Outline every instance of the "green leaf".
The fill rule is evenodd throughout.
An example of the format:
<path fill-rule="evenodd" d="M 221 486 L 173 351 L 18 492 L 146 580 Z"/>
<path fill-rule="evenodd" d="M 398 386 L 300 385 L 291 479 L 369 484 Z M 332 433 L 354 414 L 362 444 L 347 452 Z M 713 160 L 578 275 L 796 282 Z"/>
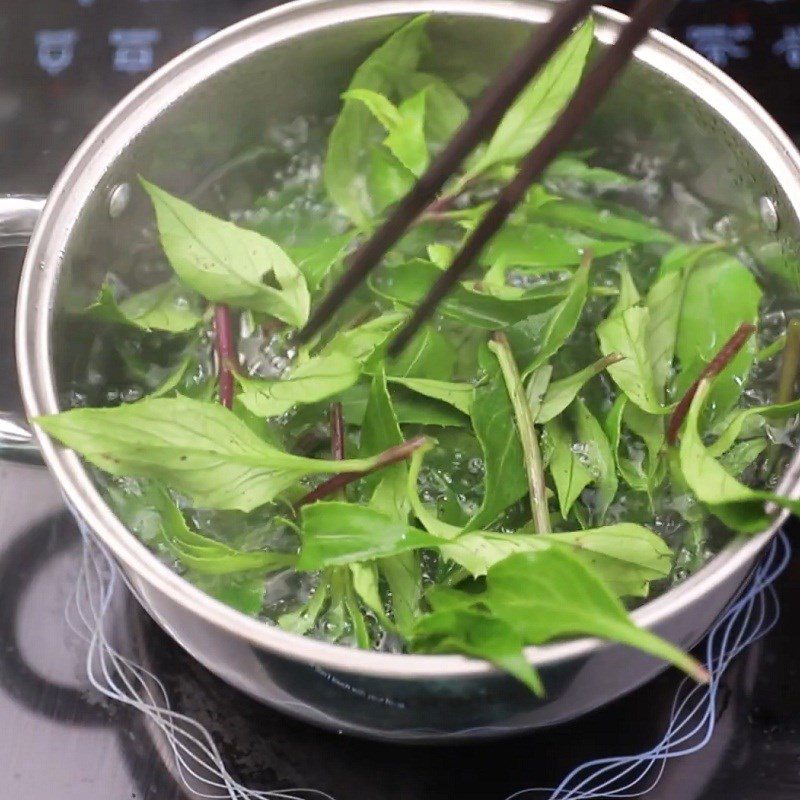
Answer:
<path fill-rule="evenodd" d="M 549 388 L 553 370 L 552 365 L 546 364 L 531 373 L 525 388 L 526 395 L 531 411 L 531 415 L 534 422 L 537 422 L 542 414 L 544 399 Z M 571 398 L 565 405 L 557 410 L 550 418 L 558 415 L 571 402 Z"/>
<path fill-rule="evenodd" d="M 302 544 L 299 557 L 295 567 L 299 571 L 312 571 L 331 566 L 348 564 L 391 556 L 417 549 L 435 547 L 441 540 L 421 530 L 399 521 L 394 516 L 372 508 L 344 502 L 319 502 L 303 507 L 300 512 Z"/>
<path fill-rule="evenodd" d="M 419 475 L 427 448 L 421 448 L 413 453 L 409 465 L 407 483 L 407 494 L 412 511 L 427 532 L 441 541 L 455 539 L 462 531 L 461 527 L 453 525 L 438 519 L 435 513 L 426 508 L 420 499 L 417 488 Z"/>
<path fill-rule="evenodd" d="M 155 210 L 162 247 L 174 270 L 182 282 L 213 302 L 224 303 L 272 315 L 295 327 L 303 326 L 309 315 L 310 298 L 305 278 L 281 248 L 272 240 L 201 211 L 142 179 L 142 184 L 150 196 Z M 276 280 L 277 288 L 266 284 L 267 278 Z"/>
<path fill-rule="evenodd" d="M 400 425 L 427 425 L 445 427 L 465 427 L 469 420 L 460 412 L 450 405 L 413 393 L 398 386 L 394 386 L 391 393 L 394 409 Z M 339 398 L 342 403 L 345 421 L 349 424 L 359 426 L 363 424 L 368 400 L 369 387 L 360 383 L 345 392 Z"/>
<path fill-rule="evenodd" d="M 698 432 L 698 424 L 701 411 L 709 395 L 711 386 L 708 380 L 702 380 L 688 413 L 680 445 L 680 466 L 686 483 L 699 500 L 707 506 L 711 512 L 731 528 L 743 533 L 757 533 L 768 527 L 772 518 L 765 512 L 765 503 L 770 502 L 790 510 L 795 514 L 800 513 L 800 501 L 782 497 L 766 491 L 755 490 L 741 483 L 723 468 L 718 461 L 710 455 Z"/>
<path fill-rule="evenodd" d="M 360 456 L 383 451 L 402 442 L 403 436 L 389 395 L 385 375 L 382 369 L 373 376 L 365 416 L 362 425 L 360 443 Z M 362 484 L 371 496 L 370 505 L 385 513 L 392 515 L 399 521 L 407 522 L 409 505 L 406 494 L 406 480 L 407 466 L 403 461 L 385 468 L 379 472 L 362 478 Z"/>
<path fill-rule="evenodd" d="M 694 267 L 707 255 L 720 247 L 715 245 L 690 246 L 681 244 L 673 248 L 663 258 L 658 279 L 650 287 L 645 304 L 649 313 L 647 344 L 657 393 L 660 401 L 664 401 L 669 380 L 671 376 L 686 283 Z"/>
<path fill-rule="evenodd" d="M 246 378 L 237 375 L 236 380 L 240 387 L 239 399 L 248 410 L 255 414 L 266 417 L 279 416 L 297 404 L 313 403 L 334 396 L 353 386 L 360 376 L 361 368 L 358 360 L 342 354 L 334 353 L 330 355 L 320 355 L 302 363 L 277 380 Z"/>
<path fill-rule="evenodd" d="M 400 77 L 400 90 L 406 97 L 423 92 L 426 99 L 425 133 L 432 149 L 440 149 L 447 144 L 455 132 L 466 120 L 469 112 L 467 106 L 455 92 L 439 77 L 425 73 L 419 72 Z"/>
<path fill-rule="evenodd" d="M 460 383 L 421 378 L 405 378 L 394 376 L 388 376 L 387 380 L 392 383 L 397 383 L 416 393 L 447 403 L 468 416 L 471 412 L 475 390 L 475 388 L 471 383 Z"/>
<path fill-rule="evenodd" d="M 630 403 L 625 395 L 619 395 L 606 419 L 605 428 L 620 474 L 629 486 L 637 491 L 646 492 L 651 498 L 656 488 L 664 479 L 666 472 L 666 461 L 661 457 L 665 439 L 663 418 L 643 411 Z M 628 453 L 622 453 L 624 443 L 628 443 Z M 623 436 L 624 427 L 631 432 Z M 639 439 L 632 439 L 633 433 Z"/>
<path fill-rule="evenodd" d="M 725 254 L 717 254 L 706 258 L 695 268 L 687 279 L 678 330 L 676 352 L 681 368 L 676 380 L 676 396 L 682 396 L 723 344 L 742 323 L 756 324 L 762 292 L 751 272 L 737 259 Z M 754 358 L 757 347 L 755 339 L 751 338 L 714 382 L 708 410 L 715 419 L 725 416 L 737 403 Z"/>
<path fill-rule="evenodd" d="M 513 628 L 502 621 L 478 612 L 462 609 L 447 609 L 426 615 L 419 619 L 414 631 L 413 651 L 428 653 L 447 653 L 458 652 L 485 659 L 517 678 L 539 696 L 544 696 L 544 688 L 538 674 L 526 660 L 523 650 L 523 642 L 520 636 Z"/>
<path fill-rule="evenodd" d="M 191 572 L 186 575 L 190 581 L 208 594 L 223 603 L 251 616 L 258 616 L 263 608 L 266 591 L 266 583 L 264 574 L 223 575 L 213 575 Z"/>
<path fill-rule="evenodd" d="M 615 189 L 622 189 L 637 185 L 638 181 L 630 177 L 609 169 L 591 166 L 581 159 L 567 155 L 562 155 L 552 162 L 544 174 L 545 182 L 568 186 L 579 186 L 590 187 L 599 192 Z"/>
<path fill-rule="evenodd" d="M 581 262 L 585 251 L 590 248 L 596 258 L 620 252 L 630 247 L 629 242 L 605 242 L 587 237 L 573 231 L 568 231 L 542 224 L 529 222 L 524 224 L 507 224 L 495 235 L 480 257 L 480 262 L 491 266 L 491 273 L 500 273 L 504 281 L 506 268 L 512 267 L 529 272 L 544 272 L 578 266 Z"/>
<path fill-rule="evenodd" d="M 174 557 L 194 573 L 206 575 L 226 575 L 254 571 L 265 573 L 288 567 L 295 561 L 295 554 L 266 551 L 247 551 L 236 549 L 192 530 L 187 525 L 183 515 L 166 490 L 154 484 L 143 486 L 139 507 L 135 517 L 129 517 L 125 521 L 136 534 L 150 526 L 157 527 L 162 542 Z"/>
<path fill-rule="evenodd" d="M 514 353 L 520 364 L 520 371 L 524 377 L 540 367 L 552 358 L 575 330 L 587 298 L 590 263 L 586 263 L 577 269 L 571 282 L 569 291 L 565 298 L 547 313 L 547 321 L 541 326 L 542 320 L 535 318 L 535 323 L 531 324 L 531 317 L 518 323 L 510 328 L 507 334 Z M 524 352 L 527 357 L 520 360 L 520 351 Z M 531 356 L 531 352 L 535 347 L 535 354 Z"/>
<path fill-rule="evenodd" d="M 474 176 L 498 164 L 517 160 L 526 154 L 545 134 L 572 96 L 580 81 L 594 35 L 594 22 L 590 18 L 576 30 L 521 93 L 506 113 L 488 144 L 474 163 L 467 168 L 467 176 Z"/>
<path fill-rule="evenodd" d="M 597 577 L 576 558 L 556 547 L 539 552 L 512 555 L 491 568 L 487 576 L 487 591 L 478 598 L 494 615 L 518 632 L 527 644 L 542 644 L 565 636 L 590 635 L 608 639 L 636 648 L 671 663 L 697 678 L 707 680 L 707 675 L 697 662 L 674 646 L 644 629 L 638 628 L 630 619 L 621 603 Z"/>
<path fill-rule="evenodd" d="M 346 100 L 355 100 L 363 103 L 389 134 L 384 141 L 385 145 L 405 168 L 418 177 L 422 174 L 428 165 L 429 159 L 424 127 L 426 104 L 426 92 L 423 90 L 396 106 L 385 96 L 371 89 L 349 89 L 342 97 Z"/>
<path fill-rule="evenodd" d="M 554 481 L 562 517 L 566 520 L 572 507 L 585 488 L 593 481 L 593 477 L 580 453 L 575 448 L 570 432 L 558 418 L 552 420 L 544 426 L 546 440 L 542 447 L 549 453 L 548 466 Z"/>
<path fill-rule="evenodd" d="M 591 204 L 574 201 L 555 199 L 532 208 L 527 204 L 529 216 L 534 220 L 558 226 L 570 227 L 593 233 L 600 237 L 643 244 L 656 243 L 671 243 L 675 241 L 672 235 L 645 220 L 623 216 Z"/>
<path fill-rule="evenodd" d="M 325 605 L 329 594 L 329 583 L 322 579 L 309 599 L 298 608 L 293 611 L 285 613 L 278 618 L 278 624 L 282 629 L 299 635 L 303 635 L 313 628 Z"/>
<path fill-rule="evenodd" d="M 385 350 L 391 338 L 406 318 L 406 314 L 396 313 L 386 313 L 360 325 L 338 333 L 332 337 L 322 350 L 322 355 L 345 355 L 365 364 L 382 359 Z"/>
<path fill-rule="evenodd" d="M 388 207 L 394 204 L 409 192 L 416 180 L 414 174 L 404 167 L 390 151 L 373 146 L 368 157 L 369 171 L 366 179 L 366 183 L 374 214 L 378 215 Z"/>
<path fill-rule="evenodd" d="M 375 562 L 357 562 L 349 565 L 353 587 L 356 594 L 367 607 L 375 613 L 379 620 L 385 624 L 387 620 L 379 585 L 379 575 Z"/>
<path fill-rule="evenodd" d="M 768 419 L 786 419 L 800 413 L 800 399 L 788 403 L 753 407 L 738 410 L 731 413 L 712 433 L 717 433 L 718 437 L 714 443 L 708 447 L 708 453 L 713 457 L 718 458 L 732 447 L 741 434 L 746 423 L 753 421 L 757 417 L 764 417 Z"/>
<path fill-rule="evenodd" d="M 182 384 L 187 373 L 193 367 L 197 368 L 197 359 L 190 355 L 186 355 L 179 363 L 149 395 L 151 398 L 155 398 L 169 395 L 173 392 L 177 392 Z"/>
<path fill-rule="evenodd" d="M 365 156 L 374 150 L 371 140 L 377 124 L 369 110 L 361 102 L 349 100 L 345 102 L 329 138 L 324 173 L 325 186 L 330 197 L 358 227 L 366 228 L 376 212 L 367 188 Z M 348 89 L 367 89 L 389 96 L 400 86 L 409 73 L 415 71 L 427 39 L 425 31 L 427 16 L 420 16 L 401 27 L 368 57 L 356 71 Z"/>
<path fill-rule="evenodd" d="M 767 441 L 763 438 L 744 440 L 736 444 L 719 457 L 720 464 L 726 471 L 735 476 L 739 475 L 755 461 L 767 447 Z"/>
<path fill-rule="evenodd" d="M 608 372 L 619 387 L 631 401 L 647 412 L 658 414 L 667 413 L 667 409 L 663 408 L 659 402 L 648 346 L 648 332 L 650 324 L 650 315 L 647 309 L 640 306 L 633 306 L 606 319 L 596 328 L 601 351 L 606 356 L 616 353 L 624 357 L 621 361 L 608 367 Z"/>
<path fill-rule="evenodd" d="M 439 306 L 438 312 L 453 319 L 487 330 L 503 328 L 532 314 L 540 313 L 557 304 L 567 294 L 569 283 L 555 282 L 523 294 L 511 291 L 503 297 L 488 293 L 490 287 L 484 286 L 485 292 L 478 292 L 462 284 L 455 287 Z M 369 286 L 377 295 L 409 308 L 416 307 L 441 274 L 441 270 L 429 261 L 416 260 L 400 265 L 383 269 L 380 274 L 369 279 Z"/>
<path fill-rule="evenodd" d="M 415 336 L 411 342 L 399 356 L 386 365 L 387 372 L 390 376 L 406 378 L 448 380 L 452 374 L 457 358 L 456 350 L 444 336 L 433 328 L 427 327 Z"/>
<path fill-rule="evenodd" d="M 514 553 L 536 552 L 553 547 L 564 548 L 596 572 L 620 596 L 647 597 L 650 581 L 667 578 L 672 567 L 672 553 L 668 545 L 658 536 L 642 526 L 631 523 L 620 523 L 615 525 L 566 533 L 534 534 L 520 532 L 507 534 L 490 531 L 477 531 L 463 534 L 450 543 L 441 545 L 440 550 L 443 556 L 454 561 L 463 567 L 474 577 L 482 577 L 493 566 Z"/>
<path fill-rule="evenodd" d="M 592 503 L 595 520 L 602 522 L 611 503 L 616 495 L 618 487 L 615 458 L 609 441 L 601 425 L 582 400 L 578 398 L 572 407 L 575 429 L 583 461 L 591 475 L 596 489 L 596 495 Z"/>
<path fill-rule="evenodd" d="M 681 273 L 673 272 L 656 281 L 650 288 L 647 295 L 646 304 L 648 315 L 646 342 L 658 402 L 664 402 L 667 383 L 671 374 L 676 342 L 679 319 L 683 296 L 684 281 Z"/>
<path fill-rule="evenodd" d="M 514 421 L 514 413 L 499 363 L 485 345 L 479 353 L 480 365 L 487 378 L 476 387 L 471 412 L 472 427 L 483 451 L 485 470 L 484 482 L 485 491 L 482 506 L 469 522 L 466 529 L 471 530 L 487 527 L 507 508 L 526 494 L 528 490 L 522 448 Z"/>
<path fill-rule="evenodd" d="M 298 268 L 305 278 L 308 288 L 312 291 L 319 289 L 326 276 L 337 266 L 343 263 L 345 255 L 354 238 L 353 233 L 346 233 L 341 235 L 328 237 L 321 242 L 312 246 L 295 246 L 287 251 L 289 255 L 295 262 Z"/>
<path fill-rule="evenodd" d="M 632 307 L 640 304 L 641 296 L 631 275 L 629 268 L 624 264 L 619 273 L 620 282 L 619 291 L 616 304 L 612 310 L 608 315 L 609 317 L 621 315 L 625 311 Z"/>
<path fill-rule="evenodd" d="M 542 393 L 537 394 L 539 390 L 538 380 L 533 379 L 550 367 L 542 367 L 532 374 L 528 382 L 527 389 L 528 398 L 534 412 L 534 419 L 538 424 L 543 424 L 555 418 L 570 405 L 577 396 L 579 391 L 595 376 L 606 370 L 609 365 L 616 362 L 618 357 L 615 353 L 602 358 L 573 374 L 556 381 L 549 382 L 549 377 Z"/>
<path fill-rule="evenodd" d="M 146 331 L 161 330 L 176 333 L 186 332 L 196 328 L 202 319 L 202 314 L 187 294 L 187 290 L 176 281 L 168 281 L 117 302 L 112 287 L 108 284 L 103 285 L 95 302 L 85 310 L 87 315 L 95 319 L 113 323 L 133 326 Z"/>
<path fill-rule="evenodd" d="M 333 461 L 305 458 L 284 452 L 260 439 L 232 412 L 220 405 L 181 397 L 144 400 L 115 408 L 80 408 L 34 420 L 40 427 L 95 465 L 111 474 L 151 478 L 162 482 L 189 497 L 200 507 L 249 511 L 270 501 L 308 475 L 369 470 L 375 463 L 375 459 Z"/>
<path fill-rule="evenodd" d="M 422 597 L 422 580 L 420 564 L 418 555 L 413 551 L 378 560 L 378 566 L 387 583 L 391 600 L 392 613 L 395 625 L 405 638 L 409 638 L 417 619 L 420 615 L 420 605 Z"/>

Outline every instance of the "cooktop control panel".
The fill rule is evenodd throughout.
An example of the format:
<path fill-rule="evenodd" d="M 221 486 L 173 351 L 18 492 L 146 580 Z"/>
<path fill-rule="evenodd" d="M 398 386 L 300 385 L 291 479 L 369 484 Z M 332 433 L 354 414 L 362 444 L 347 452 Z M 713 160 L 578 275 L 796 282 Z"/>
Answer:
<path fill-rule="evenodd" d="M 186 48 L 231 23 L 277 4 L 244 0 L 5 0 L 0 8 L 0 176 L 0 191 L 46 191 L 75 146 L 109 107 L 148 74 Z M 781 123 L 794 134 L 800 137 L 800 107 L 792 90 L 800 80 L 800 3 L 796 0 L 682 0 L 664 27 L 669 33 L 688 44 L 751 90 Z M 608 4 L 624 11 L 632 7 L 632 0 L 620 0 Z"/>

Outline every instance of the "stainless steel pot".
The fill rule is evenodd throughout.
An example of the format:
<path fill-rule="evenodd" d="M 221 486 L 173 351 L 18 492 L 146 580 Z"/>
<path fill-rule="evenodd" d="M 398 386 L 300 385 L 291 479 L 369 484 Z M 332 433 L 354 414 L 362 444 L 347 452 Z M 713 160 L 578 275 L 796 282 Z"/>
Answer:
<path fill-rule="evenodd" d="M 65 168 L 35 225 L 41 204 L 34 198 L 7 198 L 0 203 L 0 239 L 14 243 L 33 229 L 18 297 L 17 356 L 27 416 L 56 412 L 71 362 L 86 355 L 61 322 L 70 293 L 84 285 L 95 289 L 111 260 L 136 284 L 136 270 L 146 269 L 146 258 L 133 257 L 152 229 L 148 210 L 134 183 L 138 172 L 178 193 L 186 193 L 204 174 L 254 142 L 267 124 L 308 112 L 333 111 L 352 71 L 369 50 L 408 15 L 432 11 L 431 32 L 441 59 L 459 72 L 491 74 L 526 34 L 526 27 L 546 21 L 555 3 L 550 0 L 313 0 L 290 4 L 242 22 L 180 55 L 130 94 L 93 131 Z M 486 663 L 457 656 L 405 656 L 357 651 L 295 636 L 238 613 L 191 586 L 156 559 L 112 514 L 77 456 L 37 431 L 38 448 L 79 515 L 116 557 L 146 609 L 186 650 L 219 676 L 255 697 L 301 719 L 343 732 L 396 741 L 437 741 L 497 736 L 564 721 L 594 709 L 648 681 L 664 666 L 640 652 L 586 638 L 528 650 L 529 659 L 541 670 L 549 695 L 542 701 Z M 637 59 L 594 120 L 590 135 L 605 146 L 631 143 L 680 165 L 682 180 L 704 202 L 723 205 L 752 218 L 749 245 L 796 291 L 800 229 L 800 158 L 785 135 L 742 89 L 687 49 L 657 32 L 637 52 Z M 696 643 L 737 589 L 771 535 L 736 540 L 693 578 L 634 612 L 636 622 L 687 648 Z M 31 454 L 23 424 L 3 415 L 0 420 L 6 453 Z M 598 9 L 598 39 L 612 41 L 623 17 Z M 800 460 L 795 457 L 781 490 L 797 496 Z"/>

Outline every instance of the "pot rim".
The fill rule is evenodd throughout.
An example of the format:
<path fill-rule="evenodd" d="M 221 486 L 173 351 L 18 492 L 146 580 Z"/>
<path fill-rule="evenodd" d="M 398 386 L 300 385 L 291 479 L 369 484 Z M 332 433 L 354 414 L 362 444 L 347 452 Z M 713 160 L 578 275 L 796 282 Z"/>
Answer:
<path fill-rule="evenodd" d="M 166 107 L 205 78 L 253 52 L 322 28 L 373 18 L 431 13 L 495 18 L 535 23 L 548 19 L 555 0 L 298 0 L 249 18 L 223 30 L 170 61 L 133 90 L 105 116 L 74 154 L 57 180 L 29 245 L 19 291 L 16 324 L 17 362 L 25 409 L 29 419 L 59 411 L 52 368 L 50 331 L 57 280 L 69 234 L 85 202 L 123 146 Z M 374 653 L 309 639 L 246 615 L 205 594 L 164 564 L 117 519 L 98 491 L 78 456 L 33 426 L 45 461 L 75 510 L 127 570 L 186 611 L 251 644 L 290 659 L 325 668 L 371 676 L 413 679 L 466 677 L 498 672 L 490 663 L 458 655 L 421 655 Z M 796 216 L 800 216 L 800 157 L 788 137 L 760 105 L 733 80 L 689 49 L 657 30 L 636 50 L 636 59 L 665 74 L 687 91 L 702 99 L 743 134 L 782 187 Z M 747 539 L 738 537 L 688 580 L 632 612 L 636 624 L 649 628 L 661 626 L 745 567 L 762 549 L 787 513 L 781 513 L 767 531 Z M 608 644 L 587 637 L 526 649 L 526 657 L 537 668 L 585 656 Z M 626 16 L 602 7 L 595 9 L 598 40 L 612 42 Z M 799 496 L 800 452 L 794 456 L 781 483 L 781 491 L 793 497 Z"/>

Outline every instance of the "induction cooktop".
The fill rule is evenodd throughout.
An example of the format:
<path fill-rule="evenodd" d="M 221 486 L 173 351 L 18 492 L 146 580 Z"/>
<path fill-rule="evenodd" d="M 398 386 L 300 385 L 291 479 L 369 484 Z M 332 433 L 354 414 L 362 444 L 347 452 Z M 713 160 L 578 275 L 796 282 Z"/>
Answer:
<path fill-rule="evenodd" d="M 191 797 L 176 776 L 172 752 L 156 727 L 137 712 L 107 700 L 87 683 L 85 645 L 66 624 L 64 611 L 73 590 L 81 557 L 81 538 L 50 475 L 40 467 L 0 465 L 0 800 L 174 800 Z M 672 670 L 602 711 L 561 727 L 508 741 L 459 747 L 411 748 L 364 742 L 313 729 L 263 707 L 223 683 L 186 655 L 128 596 L 114 610 L 113 629 L 128 642 L 133 656 L 163 682 L 175 710 L 192 716 L 210 731 L 232 775 L 250 788 L 315 787 L 340 800 L 499 800 L 526 786 L 553 786 L 574 766 L 589 759 L 641 750 L 662 738 L 680 676 Z M 0 3 L 0 191 L 46 193 L 74 147 L 111 105 L 152 70 L 194 42 L 270 4 L 225 0 L 5 0 Z M 659 785 L 645 796 L 649 800 L 795 800 L 800 791 L 800 560 L 796 556 L 777 585 L 783 616 L 771 633 L 736 660 L 726 675 L 717 703 L 717 728 L 711 743 L 698 754 L 669 762 Z M 722 67 L 754 93 L 793 136 L 800 141 L 800 4 L 795 0 L 684 0 L 664 27 Z M 12 347 L 13 303 L 22 250 L 0 251 L 0 408 L 19 408 Z M 797 524 L 789 526 L 795 545 Z"/>

